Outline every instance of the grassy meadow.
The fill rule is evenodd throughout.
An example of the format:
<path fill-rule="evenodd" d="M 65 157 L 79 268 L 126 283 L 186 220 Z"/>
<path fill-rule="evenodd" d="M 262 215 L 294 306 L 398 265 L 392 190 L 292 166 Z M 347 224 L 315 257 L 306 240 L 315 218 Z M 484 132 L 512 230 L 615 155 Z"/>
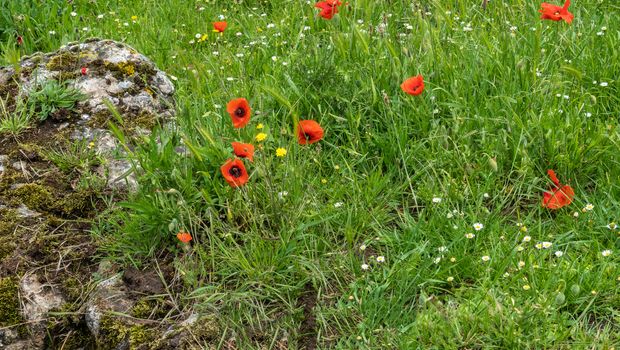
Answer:
<path fill-rule="evenodd" d="M 201 348 L 230 348 L 231 338 L 239 349 L 609 349 L 620 347 L 620 231 L 620 157 L 620 3 L 614 0 L 576 0 L 570 6 L 573 22 L 541 20 L 540 2 L 520 0 L 492 1 L 444 0 L 350 0 L 329 20 L 320 17 L 314 2 L 297 0 L 22 1 L 0 0 L 0 34 L 3 66 L 35 51 L 52 51 L 67 43 L 94 37 L 114 39 L 129 44 L 169 74 L 176 87 L 177 118 L 142 139 L 130 154 L 138 170 L 139 190 L 102 213 L 91 230 L 101 258 L 125 266 L 171 265 L 176 273 L 166 298 L 176 306 L 166 317 L 194 311 L 212 316 L 220 331 Z M 233 156 L 231 142 L 252 143 L 256 149 L 253 162 L 243 160 L 250 177 L 246 185 L 233 189 L 223 178 L 220 167 Z M 543 193 L 553 188 L 547 169 L 555 170 L 560 182 L 575 189 L 572 203 L 556 211 L 542 206 Z M 250 123 L 235 129 L 225 108 L 233 98 L 246 98 L 252 110 Z M 295 129 L 298 121 L 316 120 L 325 132 L 320 142 L 300 146 Z M 400 90 L 404 79 L 420 74 L 424 77 L 425 90 L 415 97 Z M 184 244 L 176 238 L 179 231 L 191 233 L 192 241 Z M 214 32 L 212 22 L 227 21 L 225 32 Z"/>

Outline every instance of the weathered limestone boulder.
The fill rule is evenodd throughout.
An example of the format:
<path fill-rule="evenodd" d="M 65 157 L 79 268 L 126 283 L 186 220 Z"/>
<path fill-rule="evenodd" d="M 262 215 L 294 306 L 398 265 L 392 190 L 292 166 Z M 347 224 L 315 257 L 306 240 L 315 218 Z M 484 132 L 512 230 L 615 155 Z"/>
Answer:
<path fill-rule="evenodd" d="M 156 125 L 173 123 L 174 118 L 173 83 L 150 60 L 127 45 L 109 40 L 92 39 L 82 43 L 71 43 L 52 53 L 37 53 L 23 58 L 18 67 L 0 67 L 0 98 L 4 101 L 6 111 L 11 113 L 33 93 L 50 81 L 57 81 L 64 86 L 78 90 L 86 97 L 71 108 L 59 110 L 43 121 L 32 117 L 28 127 L 17 135 L 0 134 L 0 349 L 73 348 L 68 345 L 92 346 L 97 340 L 91 333 L 98 334 L 101 323 L 109 322 L 106 315 L 110 312 L 126 312 L 134 306 L 135 298 L 127 296 L 128 289 L 118 275 L 97 283 L 92 280 L 100 265 L 95 257 L 96 247 L 92 241 L 90 222 L 107 207 L 103 198 L 115 192 L 130 190 L 137 186 L 133 166 L 126 158 L 123 145 L 114 137 L 109 127 L 112 122 L 125 134 L 127 143 L 136 142 Z"/>
<path fill-rule="evenodd" d="M 90 39 L 83 43 L 71 43 L 52 53 L 37 53 L 23 58 L 18 73 L 14 67 L 4 67 L 0 69 L 0 96 L 10 91 L 16 97 L 20 94 L 28 94 L 49 80 L 63 81 L 87 95 L 87 99 L 78 106 L 79 113 L 85 122 L 103 113 L 107 115 L 108 111 L 103 101 L 109 100 L 125 118 L 138 120 L 156 116 L 170 119 L 174 114 L 172 99 L 174 86 L 165 73 L 157 69 L 149 59 L 125 44 L 110 40 Z"/>

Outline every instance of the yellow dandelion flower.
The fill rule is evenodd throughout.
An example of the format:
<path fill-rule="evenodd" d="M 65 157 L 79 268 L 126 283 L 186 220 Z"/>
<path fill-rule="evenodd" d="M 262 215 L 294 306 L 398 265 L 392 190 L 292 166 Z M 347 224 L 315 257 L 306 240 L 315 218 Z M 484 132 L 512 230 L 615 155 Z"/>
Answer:
<path fill-rule="evenodd" d="M 259 130 L 264 128 L 264 125 L 262 123 L 258 123 L 260 124 L 257 124 L 256 129 L 260 129 Z"/>
<path fill-rule="evenodd" d="M 529 291 L 531 287 L 528 285 L 524 285 L 522 288 L 527 291 L 528 289 Z"/>
<path fill-rule="evenodd" d="M 276 151 L 276 156 L 279 157 L 283 157 L 287 154 L 287 150 L 283 148 L 277 148 Z"/>
<path fill-rule="evenodd" d="M 133 21 L 137 21 L 138 17 L 139 16 L 134 16 L 136 15 L 132 16 L 131 17 L 132 22 Z"/>
<path fill-rule="evenodd" d="M 265 140 L 266 139 L 268 135 L 265 133 L 260 133 L 255 136 L 255 140 L 258 142 L 261 142 Z"/>
<path fill-rule="evenodd" d="M 321 182 L 322 184 L 326 184 L 327 183 L 327 179 L 322 179 Z"/>

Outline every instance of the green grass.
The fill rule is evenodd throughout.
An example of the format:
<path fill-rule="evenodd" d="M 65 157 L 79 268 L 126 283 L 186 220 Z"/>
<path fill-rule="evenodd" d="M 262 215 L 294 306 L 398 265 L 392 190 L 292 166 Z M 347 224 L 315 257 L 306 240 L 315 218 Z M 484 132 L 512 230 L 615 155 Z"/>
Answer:
<path fill-rule="evenodd" d="M 126 41 L 176 79 L 179 129 L 159 131 L 131 153 L 141 170 L 140 192 L 106 215 L 96 230 L 103 255 L 121 262 L 140 264 L 169 251 L 176 254 L 175 267 L 183 278 L 182 306 L 217 315 L 223 335 L 212 343 L 219 347 L 233 336 L 239 348 L 273 347 L 285 337 L 291 348 L 303 347 L 303 295 L 316 293 L 315 322 L 309 337 L 317 339 L 319 348 L 415 349 L 498 348 L 608 349 L 620 346 L 619 282 L 620 235 L 605 226 L 620 219 L 620 155 L 618 123 L 620 119 L 620 6 L 613 0 L 582 0 L 570 6 L 575 18 L 572 24 L 539 20 L 538 3 L 523 0 L 493 1 L 482 11 L 479 1 L 351 1 L 331 22 L 316 17 L 317 9 L 303 1 L 144 1 L 77 0 L 70 6 L 63 1 L 4 2 L 0 36 L 6 42 L 24 36 L 23 54 L 53 50 L 68 42 L 94 36 Z M 227 186 L 218 167 L 231 157 L 231 141 L 252 142 L 258 147 L 248 184 L 238 190 Z M 569 207 L 553 212 L 541 207 L 542 193 L 551 186 L 546 169 L 555 169 L 561 181 L 575 188 L 575 200 Z M 293 130 L 298 119 L 315 119 L 325 128 L 325 138 L 315 145 L 298 146 Z M 234 130 L 225 109 L 228 100 L 245 96 L 255 112 L 248 127 Z M 399 87 L 404 78 L 423 73 L 427 87 L 421 96 L 406 96 Z M 194 235 L 190 251 L 184 251 L 174 235 L 183 228 Z M 230 25 L 222 36 L 212 32 L 211 23 L 223 14 Z M 274 155 L 278 146 L 289 151 L 282 159 Z M 535 249 L 536 242 L 552 242 L 549 249 Z M 260 144 L 253 139 L 261 131 L 269 136 Z M 485 226 L 480 232 L 472 229 L 477 221 Z M 195 39 L 206 32 L 209 37 L 202 43 Z M 181 145 L 190 153 L 186 157 L 177 151 Z M 594 210 L 581 212 L 589 202 Z"/>

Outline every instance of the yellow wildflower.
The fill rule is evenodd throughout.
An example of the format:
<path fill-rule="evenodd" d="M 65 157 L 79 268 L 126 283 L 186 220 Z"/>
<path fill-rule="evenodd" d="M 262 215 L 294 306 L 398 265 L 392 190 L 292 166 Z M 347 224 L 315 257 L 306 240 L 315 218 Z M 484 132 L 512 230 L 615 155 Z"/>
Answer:
<path fill-rule="evenodd" d="M 261 142 L 265 140 L 266 139 L 268 135 L 265 133 L 260 133 L 255 136 L 255 140 L 258 142 Z"/>
<path fill-rule="evenodd" d="M 287 150 L 283 148 L 277 148 L 276 151 L 276 156 L 279 157 L 283 157 L 287 154 Z"/>

